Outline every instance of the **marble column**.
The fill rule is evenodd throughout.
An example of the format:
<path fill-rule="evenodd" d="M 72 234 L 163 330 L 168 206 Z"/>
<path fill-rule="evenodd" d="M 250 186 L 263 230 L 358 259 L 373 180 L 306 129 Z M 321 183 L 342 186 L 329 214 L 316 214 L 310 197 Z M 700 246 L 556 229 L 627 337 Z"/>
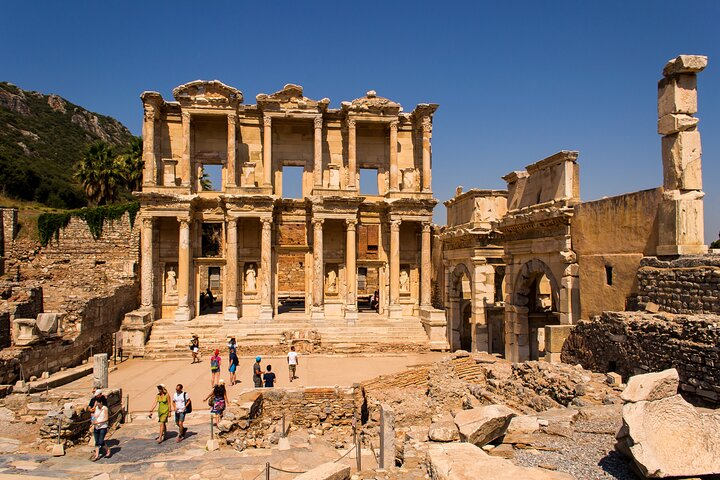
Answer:
<path fill-rule="evenodd" d="M 422 226 L 421 247 L 421 286 L 420 305 L 426 307 L 431 305 L 431 226 L 430 222 L 423 222 Z"/>
<path fill-rule="evenodd" d="M 236 175 L 236 141 L 237 119 L 237 115 L 235 112 L 228 114 L 227 119 L 228 124 L 227 147 L 227 160 L 226 183 L 228 187 L 235 187 L 237 184 Z"/>
<path fill-rule="evenodd" d="M 356 266 L 356 231 L 357 219 L 348 219 L 346 222 L 346 273 L 347 293 L 345 315 L 346 320 L 354 322 L 357 318 L 357 282 L 356 275 L 357 271 Z"/>
<path fill-rule="evenodd" d="M 143 176 L 143 186 L 152 186 L 156 185 L 157 174 L 156 170 L 157 166 L 156 162 L 155 143 L 155 122 L 156 116 L 154 107 L 146 106 L 144 114 L 144 119 L 142 136 L 143 138 L 143 159 L 144 163 Z"/>
<path fill-rule="evenodd" d="M 313 298 L 312 319 L 320 319 L 324 318 L 324 271 L 323 238 L 323 224 L 324 220 L 320 218 L 313 218 L 314 233 L 313 240 Z"/>
<path fill-rule="evenodd" d="M 272 118 L 268 116 L 264 116 L 263 120 L 263 185 L 269 188 L 272 184 L 271 178 L 272 172 Z"/>
<path fill-rule="evenodd" d="M 182 112 L 181 116 L 182 120 L 183 144 L 182 156 L 181 158 L 182 164 L 180 169 L 181 183 L 182 187 L 188 187 L 192 184 L 191 151 L 191 114 L 188 112 Z"/>
<path fill-rule="evenodd" d="M 231 217 L 227 222 L 226 262 L 225 271 L 225 287 L 223 307 L 225 320 L 233 321 L 238 319 L 237 296 L 238 274 L 238 248 L 237 241 L 238 233 L 237 220 Z"/>
<path fill-rule="evenodd" d="M 191 310 L 190 293 L 192 291 L 191 284 L 191 266 L 192 260 L 191 256 L 190 227 L 190 218 L 177 218 L 180 223 L 179 232 L 178 271 L 177 288 L 178 286 L 178 303 L 175 315 L 176 321 L 185 321 L 189 320 L 194 316 Z"/>
<path fill-rule="evenodd" d="M 390 318 L 402 319 L 402 308 L 399 302 L 399 284 L 400 262 L 400 230 L 401 220 L 391 220 L 390 247 L 390 296 L 390 304 L 388 308 Z"/>
<path fill-rule="evenodd" d="M 394 120 L 390 122 L 390 160 L 390 190 L 395 191 L 399 190 L 399 177 L 398 162 L 397 139 L 398 120 Z"/>
<path fill-rule="evenodd" d="M 432 129 L 431 118 L 427 116 L 422 118 L 422 192 L 431 191 L 431 148 L 430 137 Z"/>
<path fill-rule="evenodd" d="M 356 120 L 349 117 L 347 121 L 348 131 L 348 189 L 356 189 L 357 172 L 356 155 Z"/>
<path fill-rule="evenodd" d="M 322 115 L 319 115 L 314 118 L 314 163 L 313 170 L 314 188 L 322 188 L 322 175 L 323 171 L 322 160 L 322 134 L 323 120 Z"/>
<path fill-rule="evenodd" d="M 153 309 L 153 218 L 142 218 L 141 245 L 141 307 L 145 309 Z"/>
<path fill-rule="evenodd" d="M 271 320 L 273 315 L 271 295 L 272 290 L 271 286 L 272 276 L 272 217 L 261 217 L 262 224 L 261 245 L 261 265 L 262 275 L 260 289 L 261 287 L 261 303 L 259 316 L 260 320 Z"/>

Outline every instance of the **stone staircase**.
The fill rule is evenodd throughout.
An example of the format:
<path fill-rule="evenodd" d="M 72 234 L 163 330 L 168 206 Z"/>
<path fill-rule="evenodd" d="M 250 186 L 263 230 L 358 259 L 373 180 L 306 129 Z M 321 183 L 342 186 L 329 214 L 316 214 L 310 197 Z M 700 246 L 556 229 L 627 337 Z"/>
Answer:
<path fill-rule="evenodd" d="M 227 342 L 230 337 L 235 337 L 238 344 L 239 355 L 253 349 L 269 354 L 273 348 L 283 351 L 288 347 L 281 345 L 282 333 L 288 331 L 304 331 L 315 330 L 320 334 L 322 351 L 331 351 L 337 353 L 360 353 L 380 344 L 391 346 L 412 346 L 420 350 L 429 346 L 428 338 L 419 318 L 406 318 L 402 320 L 390 320 L 373 313 L 360 313 L 356 324 L 349 324 L 342 318 L 311 322 L 303 313 L 285 313 L 276 316 L 269 322 L 225 321 L 221 315 L 205 315 L 187 322 L 176 322 L 172 319 L 161 319 L 154 322 L 150 336 L 145 348 L 145 358 L 160 359 L 189 358 L 189 344 L 192 334 L 198 335 L 201 349 L 201 354 L 205 355 L 216 348 L 226 353 Z"/>

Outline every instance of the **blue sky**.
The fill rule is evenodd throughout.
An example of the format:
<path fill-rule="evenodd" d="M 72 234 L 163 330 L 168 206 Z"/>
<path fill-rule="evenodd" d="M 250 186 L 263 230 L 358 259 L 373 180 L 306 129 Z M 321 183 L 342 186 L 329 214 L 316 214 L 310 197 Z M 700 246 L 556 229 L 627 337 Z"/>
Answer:
<path fill-rule="evenodd" d="M 654 187 L 662 183 L 660 139 L 656 132 L 656 84 L 666 61 L 681 53 L 709 55 L 709 66 L 699 77 L 699 116 L 702 136 L 707 243 L 717 238 L 720 227 L 720 33 L 720 3 L 714 0 L 676 1 L 603 1 L 403 2 L 381 1 L 347 2 L 242 2 L 128 1 L 94 2 L 1 2 L 4 23 L 0 33 L 0 78 L 26 89 L 55 93 L 89 109 L 115 117 L 139 135 L 141 119 L 140 92 L 154 89 L 170 99 L 172 87 L 199 78 L 220 80 L 243 91 L 249 104 L 258 93 L 272 93 L 287 83 L 300 83 L 310 98 L 330 97 L 333 108 L 372 89 L 403 104 L 407 112 L 420 102 L 440 103 L 433 128 L 433 188 L 441 202 L 451 197 L 457 184 L 470 188 L 504 188 L 500 177 L 562 149 L 580 150 L 581 198 L 588 200 Z M 444 206 L 437 207 L 436 221 L 444 222 Z"/>

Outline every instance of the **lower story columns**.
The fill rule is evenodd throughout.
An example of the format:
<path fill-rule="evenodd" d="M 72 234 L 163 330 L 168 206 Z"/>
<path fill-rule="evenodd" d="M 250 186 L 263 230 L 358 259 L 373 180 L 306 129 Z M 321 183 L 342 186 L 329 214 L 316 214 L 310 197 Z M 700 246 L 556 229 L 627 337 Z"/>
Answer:
<path fill-rule="evenodd" d="M 390 257 L 389 261 L 390 267 L 390 283 L 389 287 L 390 293 L 390 302 L 388 310 L 389 318 L 394 319 L 402 319 L 402 307 L 399 302 L 400 264 L 400 230 L 401 220 L 392 220 L 390 231 Z"/>
<path fill-rule="evenodd" d="M 191 263 L 192 263 L 190 239 L 190 218 L 179 218 L 180 225 L 179 232 L 178 273 L 178 278 L 177 282 L 178 290 L 178 305 L 175 314 L 175 321 L 185 321 L 189 320 L 193 317 L 191 297 Z"/>
<path fill-rule="evenodd" d="M 357 296 L 356 261 L 356 228 L 357 220 L 350 219 L 346 221 L 346 260 L 347 292 L 345 317 L 348 322 L 354 322 L 358 319 Z"/>
<path fill-rule="evenodd" d="M 259 316 L 259 320 L 271 320 L 273 315 L 271 295 L 272 290 L 271 286 L 272 276 L 272 217 L 261 217 L 262 224 L 261 243 L 261 268 L 262 272 L 261 283 L 261 302 Z"/>

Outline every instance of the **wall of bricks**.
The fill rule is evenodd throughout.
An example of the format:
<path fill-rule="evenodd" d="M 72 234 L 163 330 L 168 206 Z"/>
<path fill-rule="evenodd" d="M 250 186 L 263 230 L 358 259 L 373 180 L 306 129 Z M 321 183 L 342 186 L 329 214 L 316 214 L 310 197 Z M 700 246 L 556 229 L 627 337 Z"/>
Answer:
<path fill-rule="evenodd" d="M 647 257 L 642 260 L 638 272 L 639 295 L 638 300 L 641 304 L 656 303 L 665 312 L 686 314 L 697 313 L 711 313 L 720 314 L 720 255 L 706 255 L 695 257 L 684 257 L 670 261 L 661 261 L 654 257 Z"/>
<path fill-rule="evenodd" d="M 720 318 L 716 315 L 687 315 L 653 314 L 642 312 L 605 312 L 590 321 L 584 320 L 577 325 L 563 346 L 562 361 L 571 364 L 581 364 L 584 368 L 602 372 L 615 371 L 627 378 L 632 375 L 674 368 L 678 369 L 681 385 L 681 393 L 689 400 L 702 405 L 720 406 L 720 353 L 717 348 L 720 343 Z"/>
<path fill-rule="evenodd" d="M 333 426 L 347 426 L 352 425 L 353 413 L 356 408 L 356 399 L 359 398 L 355 388 L 306 387 L 295 389 L 263 389 L 263 417 L 278 420 L 285 414 L 287 421 L 291 420 L 293 424 L 306 427 L 313 427 L 323 423 L 328 423 Z M 358 411 L 358 423 L 360 418 Z"/>

